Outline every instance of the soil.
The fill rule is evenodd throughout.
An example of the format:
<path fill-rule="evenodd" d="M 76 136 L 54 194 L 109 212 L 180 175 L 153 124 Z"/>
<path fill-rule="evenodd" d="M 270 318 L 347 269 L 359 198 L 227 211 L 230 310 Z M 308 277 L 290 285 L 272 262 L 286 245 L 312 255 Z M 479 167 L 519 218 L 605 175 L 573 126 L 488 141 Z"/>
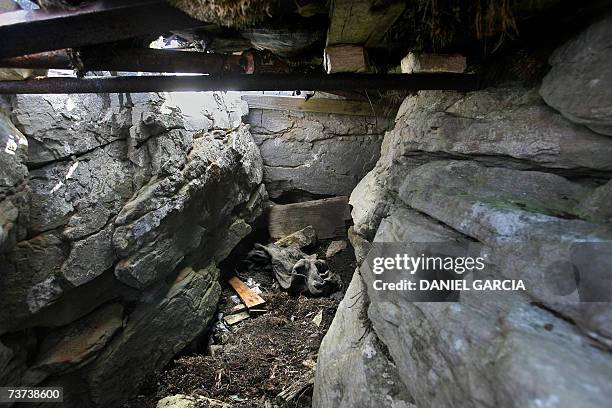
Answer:
<path fill-rule="evenodd" d="M 317 353 L 321 342 L 330 325 L 343 294 L 339 292 L 327 298 L 311 298 L 303 296 L 292 296 L 280 290 L 273 280 L 262 276 L 249 276 L 259 284 L 266 304 L 262 307 L 266 312 L 257 316 L 251 313 L 251 317 L 239 323 L 229 327 L 216 323 L 211 336 L 203 341 L 204 345 L 175 358 L 163 371 L 150 378 L 140 391 L 140 395 L 128 403 L 123 408 L 155 408 L 158 401 L 165 397 L 178 394 L 206 397 L 225 402 L 236 408 L 311 407 L 312 386 L 308 387 L 292 401 L 284 405 L 277 402 L 277 396 L 280 392 L 316 366 Z M 328 262 L 332 270 L 340 275 L 345 283 L 354 270 L 353 251 L 349 249 L 342 252 Z M 235 294 L 229 286 L 225 285 L 219 307 L 220 317 L 235 305 L 231 298 Z M 328 243 L 321 242 L 314 251 L 322 258 Z M 249 277 L 237 268 L 238 275 L 245 283 Z M 319 326 L 313 320 L 319 313 L 323 315 Z M 206 402 L 202 402 L 202 407 L 208 406 Z"/>

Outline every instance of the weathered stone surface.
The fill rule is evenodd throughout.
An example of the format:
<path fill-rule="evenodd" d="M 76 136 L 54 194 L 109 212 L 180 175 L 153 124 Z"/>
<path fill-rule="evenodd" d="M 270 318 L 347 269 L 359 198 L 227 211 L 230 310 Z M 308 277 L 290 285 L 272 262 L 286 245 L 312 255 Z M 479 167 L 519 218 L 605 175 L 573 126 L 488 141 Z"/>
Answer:
<path fill-rule="evenodd" d="M 607 135 L 612 135 L 612 108 L 610 104 L 612 96 L 612 15 L 608 15 L 556 50 L 550 58 L 551 69 L 544 79 L 540 89 L 540 93 L 546 102 L 573 122 L 585 125 L 594 131 Z"/>
<path fill-rule="evenodd" d="M 560 262 L 574 263 L 572 244 L 593 241 L 612 242 L 612 228 L 573 219 L 564 219 L 579 199 L 585 195 L 585 189 L 562 178 L 551 174 L 494 168 L 485 168 L 470 162 L 430 162 L 415 169 L 407 175 L 399 193 L 402 200 L 411 207 L 432 217 L 460 232 L 486 245 L 485 257 L 487 261 L 498 267 L 502 276 L 513 279 L 525 279 L 531 296 L 553 307 L 556 297 L 552 287 L 546 283 L 547 274 Z M 605 308 L 598 310 L 591 308 L 585 309 L 578 301 L 562 305 L 563 313 L 567 313 L 579 326 L 612 339 L 612 325 L 593 316 L 611 313 Z M 590 273 L 605 278 L 598 271 L 580 264 L 580 273 L 587 277 Z M 608 268 L 612 267 L 612 257 L 600 259 Z"/>
<path fill-rule="evenodd" d="M 118 407 L 135 392 L 146 375 L 159 368 L 204 330 L 215 309 L 219 293 L 217 263 L 221 262 L 241 239 L 251 231 L 251 224 L 264 210 L 267 199 L 259 150 L 241 119 L 247 108 L 237 96 L 198 93 L 198 105 L 157 94 L 132 95 L 134 107 L 119 106 L 117 95 L 72 95 L 14 96 L 12 118 L 34 147 L 27 159 L 24 144 L 17 144 L 10 174 L 0 168 L 0 202 L 3 239 L 0 263 L 0 333 L 3 337 L 0 364 L 11 373 L 0 372 L 2 383 L 55 384 L 73 392 L 65 397 L 66 406 Z M 20 346 L 11 339 L 26 336 L 32 344 Z M 18 202 L 13 199 L 21 192 L 31 194 Z M 31 333 L 48 333 L 44 340 Z M 180 109 L 192 109 L 190 118 Z M 27 173 L 26 159 L 32 168 Z"/>
<path fill-rule="evenodd" d="M 198 271 L 188 268 L 181 271 L 170 285 L 160 284 L 144 292 L 121 334 L 113 339 L 88 370 L 88 381 L 91 391 L 91 397 L 96 406 L 118 406 L 141 384 L 147 374 L 164 366 L 177 353 L 206 328 L 208 322 L 214 314 L 220 293 L 220 286 L 218 282 L 218 271 L 213 263 L 206 268 Z"/>
<path fill-rule="evenodd" d="M 213 231 L 226 220 L 237 206 L 249 200 L 252 189 L 262 181 L 261 160 L 257 153 L 257 148 L 247 131 L 243 128 L 228 134 L 225 139 L 219 139 L 208 133 L 194 140 L 193 147 L 189 154 L 189 161 L 180 172 L 163 179 L 156 180 L 143 188 L 119 213 L 115 222 L 116 227 L 113 237 L 115 250 L 121 258 L 116 268 L 116 278 L 129 285 L 141 289 L 158 280 L 174 269 L 187 254 L 204 245 L 210 236 L 207 232 Z M 216 190 L 223 194 L 213 194 Z"/>
<path fill-rule="evenodd" d="M 387 407 L 408 408 L 413 407 L 405 386 L 398 374 L 397 367 L 384 351 L 384 347 L 363 317 L 367 307 L 364 295 L 366 289 L 358 272 L 356 271 L 331 325 L 322 342 L 318 356 L 313 401 L 313 407 L 318 408 L 336 407 L 340 408 L 359 407 Z"/>
<path fill-rule="evenodd" d="M 29 163 L 36 164 L 44 163 L 69 157 L 87 152 L 116 140 L 126 137 L 129 127 L 129 123 L 125 117 L 128 111 L 120 110 L 117 94 L 88 94 L 86 95 L 20 95 L 14 97 L 12 117 L 14 124 L 27 136 L 30 145 L 29 156 Z"/>
<path fill-rule="evenodd" d="M 350 200 L 355 225 L 348 233 L 361 263 L 370 245 L 366 239 L 382 242 L 414 242 L 475 241 L 481 244 L 490 276 L 548 283 L 551 272 L 562 272 L 555 262 L 576 260 L 582 277 L 599 276 L 604 287 L 612 258 L 605 246 L 595 247 L 576 258 L 570 258 L 572 245 L 591 241 L 612 242 L 612 233 L 607 214 L 608 184 L 593 188 L 610 177 L 609 152 L 612 140 L 571 123 L 542 104 L 534 92 L 516 86 L 461 94 L 453 92 L 423 92 L 407 98 L 399 111 L 394 129 L 386 134 L 377 166 L 355 187 Z M 397 366 L 397 375 L 409 400 L 417 406 L 560 406 L 599 406 L 611 398 L 612 359 L 607 351 L 612 343 L 611 309 L 606 302 L 576 302 L 575 294 L 560 294 L 547 285 L 529 286 L 527 293 L 503 293 L 463 292 L 458 302 L 438 303 L 410 302 L 405 293 L 373 290 L 374 274 L 361 266 L 362 292 L 367 309 L 366 323 Z M 320 351 L 318 369 L 323 371 L 315 383 L 314 406 L 332 406 L 342 396 L 355 396 L 352 406 L 372 406 L 373 397 L 353 389 L 344 372 L 357 379 L 367 372 L 369 382 L 385 379 L 384 369 L 370 371 L 342 358 L 346 347 L 338 328 L 347 321 L 345 314 L 359 312 L 340 308 Z M 344 332 L 356 331 L 362 322 L 343 328 Z M 561 176 L 579 176 L 580 184 Z"/>
<path fill-rule="evenodd" d="M 264 164 L 264 180 L 272 200 L 287 192 L 300 191 L 322 195 L 348 195 L 358 182 L 374 165 L 379 156 L 382 135 L 390 124 L 389 120 L 384 118 L 348 116 L 318 113 L 306 113 L 290 111 L 251 109 L 248 119 L 254 137 L 260 149 Z"/>
<path fill-rule="evenodd" d="M 75 369 L 92 359 L 110 340 L 117 330 L 122 327 L 123 319 L 123 308 L 120 304 L 114 303 L 100 308 L 93 313 L 65 328 L 60 329 L 48 335 L 43 341 L 40 347 L 40 351 L 32 367 L 30 367 L 24 376 L 23 382 L 27 384 L 37 384 L 51 374 Z"/>
<path fill-rule="evenodd" d="M 601 222 L 612 223 L 612 180 L 606 184 L 596 189 L 582 201 L 578 204 L 574 211 L 578 214 L 581 218 L 596 222 Z"/>
<path fill-rule="evenodd" d="M 534 90 L 515 87 L 491 88 L 463 95 L 457 92 L 441 91 L 423 91 L 405 100 L 398 114 L 398 124 L 385 140 L 382 155 L 390 160 L 402 158 L 414 165 L 438 158 L 463 158 L 467 155 L 476 160 L 500 166 L 527 169 L 549 168 L 564 174 L 603 172 L 609 173 L 612 169 L 610 146 L 606 137 L 597 134 L 570 122 L 544 104 Z"/>
<path fill-rule="evenodd" d="M 14 126 L 8 117 L 0 109 L 0 240 L 0 254 L 7 251 L 15 245 L 17 241 L 23 239 L 25 234 L 25 222 L 28 215 L 27 202 L 29 198 L 29 191 L 24 183 L 28 174 L 26 165 L 28 150 L 27 139 Z"/>

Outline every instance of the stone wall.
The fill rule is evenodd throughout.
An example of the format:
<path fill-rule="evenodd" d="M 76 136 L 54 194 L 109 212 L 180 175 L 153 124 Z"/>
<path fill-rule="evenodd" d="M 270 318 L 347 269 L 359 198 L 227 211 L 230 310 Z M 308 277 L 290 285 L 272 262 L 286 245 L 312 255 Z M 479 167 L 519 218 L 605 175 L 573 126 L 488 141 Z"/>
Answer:
<path fill-rule="evenodd" d="M 567 258 L 567 247 L 581 241 L 611 241 L 612 139 L 607 132 L 612 88 L 603 86 L 612 79 L 608 63 L 612 57 L 612 19 L 598 23 L 553 54 L 552 69 L 538 90 L 515 84 L 468 93 L 423 91 L 405 100 L 397 116 L 394 129 L 385 135 L 380 160 L 352 192 L 354 228 L 350 237 L 361 260 L 370 242 L 412 242 L 475 241 L 482 244 L 492 276 L 536 281 L 556 272 Z M 488 294 L 463 292 L 459 301 L 443 303 L 410 302 L 402 292 L 395 295 L 372 290 L 373 274 L 358 269 L 347 292 L 353 294 L 353 301 L 344 300 L 322 344 L 318 359 L 314 396 L 314 407 L 492 407 L 597 407 L 609 405 L 612 394 L 612 307 L 607 303 L 554 302 L 537 290 Z M 598 258 L 603 270 L 612 271 L 612 255 L 604 252 Z"/>
<path fill-rule="evenodd" d="M 251 109 L 247 121 L 251 126 L 251 132 L 260 149 L 264 164 L 264 181 L 272 199 L 278 198 L 285 193 L 305 193 L 317 196 L 332 196 L 349 195 L 352 190 L 368 171 L 372 169 L 379 158 L 383 132 L 392 124 L 387 118 L 276 110 Z"/>
<path fill-rule="evenodd" d="M 0 385 L 61 385 L 66 392 L 64 407 L 117 407 L 136 391 L 148 374 L 164 366 L 173 356 L 203 332 L 214 313 L 220 293 L 217 264 L 226 257 L 235 244 L 250 232 L 250 224 L 261 212 L 266 196 L 261 155 L 241 117 L 246 111 L 243 102 L 220 93 L 198 94 L 198 108 L 188 116 L 177 95 L 132 95 L 133 106 L 125 106 L 125 96 L 107 94 L 18 96 L 3 101 L 0 125 Z"/>

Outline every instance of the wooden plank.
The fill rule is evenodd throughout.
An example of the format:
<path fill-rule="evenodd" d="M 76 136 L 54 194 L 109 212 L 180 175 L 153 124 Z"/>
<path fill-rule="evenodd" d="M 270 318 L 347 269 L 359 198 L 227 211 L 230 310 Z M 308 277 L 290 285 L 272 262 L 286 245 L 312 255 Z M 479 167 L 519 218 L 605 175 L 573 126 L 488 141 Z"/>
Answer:
<path fill-rule="evenodd" d="M 250 308 L 264 304 L 266 301 L 250 289 L 245 283 L 241 281 L 238 277 L 234 276 L 235 277 L 230 278 L 228 282 L 236 292 L 248 309 Z"/>
<path fill-rule="evenodd" d="M 365 48 L 359 45 L 343 44 L 341 45 L 335 45 L 327 46 L 324 51 L 324 65 L 326 73 L 330 74 L 351 72 L 356 73 L 365 73 L 369 71 L 369 67 L 367 55 Z"/>
<path fill-rule="evenodd" d="M 401 70 L 403 74 L 424 73 L 463 73 L 466 68 L 466 59 L 463 55 L 457 54 L 446 54 L 416 53 L 411 52 L 401 60 Z"/>
<path fill-rule="evenodd" d="M 372 105 L 366 101 L 360 101 L 333 99 L 315 98 L 309 99 L 281 96 L 255 95 L 243 95 L 242 99 L 247 102 L 250 109 L 279 110 L 287 110 L 304 112 L 323 113 L 329 113 L 342 115 L 361 116 L 381 116 L 385 114 L 385 109 L 378 105 Z"/>
<path fill-rule="evenodd" d="M 331 198 L 297 203 L 282 205 L 274 205 L 270 208 L 268 216 L 268 228 L 270 236 L 274 239 L 277 240 L 306 227 L 310 225 L 314 227 L 317 233 L 318 239 L 342 238 L 346 238 L 346 221 L 351 219 L 348 203 L 348 197 L 344 196 Z"/>
<path fill-rule="evenodd" d="M 224 317 L 224 320 L 227 325 L 234 325 L 240 322 L 249 318 L 250 316 L 248 311 L 245 311 L 238 313 Z"/>
<path fill-rule="evenodd" d="M 358 44 L 363 45 L 367 48 L 373 48 L 379 46 L 384 36 L 388 30 L 402 13 L 406 6 L 406 1 L 397 1 L 376 7 L 372 7 L 372 0 L 332 0 L 330 8 L 330 24 L 327 36 L 327 45 L 344 44 Z"/>

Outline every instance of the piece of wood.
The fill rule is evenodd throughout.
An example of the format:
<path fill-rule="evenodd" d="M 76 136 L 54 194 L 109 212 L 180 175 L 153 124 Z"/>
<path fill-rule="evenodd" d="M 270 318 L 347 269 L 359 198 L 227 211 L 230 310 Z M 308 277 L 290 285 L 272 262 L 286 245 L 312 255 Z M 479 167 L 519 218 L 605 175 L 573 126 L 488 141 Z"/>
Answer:
<path fill-rule="evenodd" d="M 281 391 L 277 396 L 277 401 L 281 403 L 286 403 L 292 400 L 300 395 L 303 390 L 310 386 L 314 384 L 315 374 L 315 370 L 311 369 L 305 373 L 293 383 Z"/>
<path fill-rule="evenodd" d="M 316 231 L 319 239 L 342 238 L 346 238 L 346 221 L 351 219 L 348 203 L 348 197 L 344 196 L 330 198 L 283 205 L 274 205 L 270 208 L 268 216 L 268 228 L 270 236 L 275 240 L 282 238 L 306 227 L 312 225 Z"/>
<path fill-rule="evenodd" d="M 236 292 L 243 302 L 247 308 L 250 308 L 264 304 L 266 301 L 257 294 L 236 276 L 230 278 L 228 282 Z"/>
<path fill-rule="evenodd" d="M 381 41 L 388 30 L 402 13 L 407 5 L 405 1 L 384 2 L 387 4 L 372 7 L 372 0 L 332 0 L 330 7 L 330 23 L 327 36 L 327 45 L 346 44 L 358 44 L 363 45 L 367 48 L 374 48 L 381 45 Z"/>
<path fill-rule="evenodd" d="M 403 74 L 424 73 L 463 73 L 466 68 L 466 59 L 463 55 L 457 54 L 445 54 L 415 53 L 411 52 L 401 60 L 401 70 Z"/>
<path fill-rule="evenodd" d="M 249 318 L 250 316 L 248 311 L 244 311 L 239 313 L 238 313 L 227 316 L 224 317 L 224 320 L 227 325 L 234 325 L 240 322 Z"/>
<path fill-rule="evenodd" d="M 378 105 L 372 105 L 367 101 L 361 101 L 334 99 L 314 98 L 306 99 L 299 97 L 276 96 L 260 95 L 243 95 L 242 99 L 246 101 L 250 109 L 279 110 L 285 110 L 305 112 L 326 113 L 330 113 L 342 115 L 361 116 L 381 116 L 385 114 L 385 109 Z"/>
<path fill-rule="evenodd" d="M 246 310 L 247 309 L 245 305 L 243 304 L 239 304 L 234 306 L 224 313 L 227 315 L 229 315 L 241 312 Z"/>
<path fill-rule="evenodd" d="M 346 73 L 350 72 L 355 73 L 364 73 L 369 71 L 366 49 L 359 45 L 354 45 L 344 44 L 342 45 L 335 45 L 326 47 L 324 51 L 324 64 L 325 70 L 328 74 L 337 73 Z"/>

